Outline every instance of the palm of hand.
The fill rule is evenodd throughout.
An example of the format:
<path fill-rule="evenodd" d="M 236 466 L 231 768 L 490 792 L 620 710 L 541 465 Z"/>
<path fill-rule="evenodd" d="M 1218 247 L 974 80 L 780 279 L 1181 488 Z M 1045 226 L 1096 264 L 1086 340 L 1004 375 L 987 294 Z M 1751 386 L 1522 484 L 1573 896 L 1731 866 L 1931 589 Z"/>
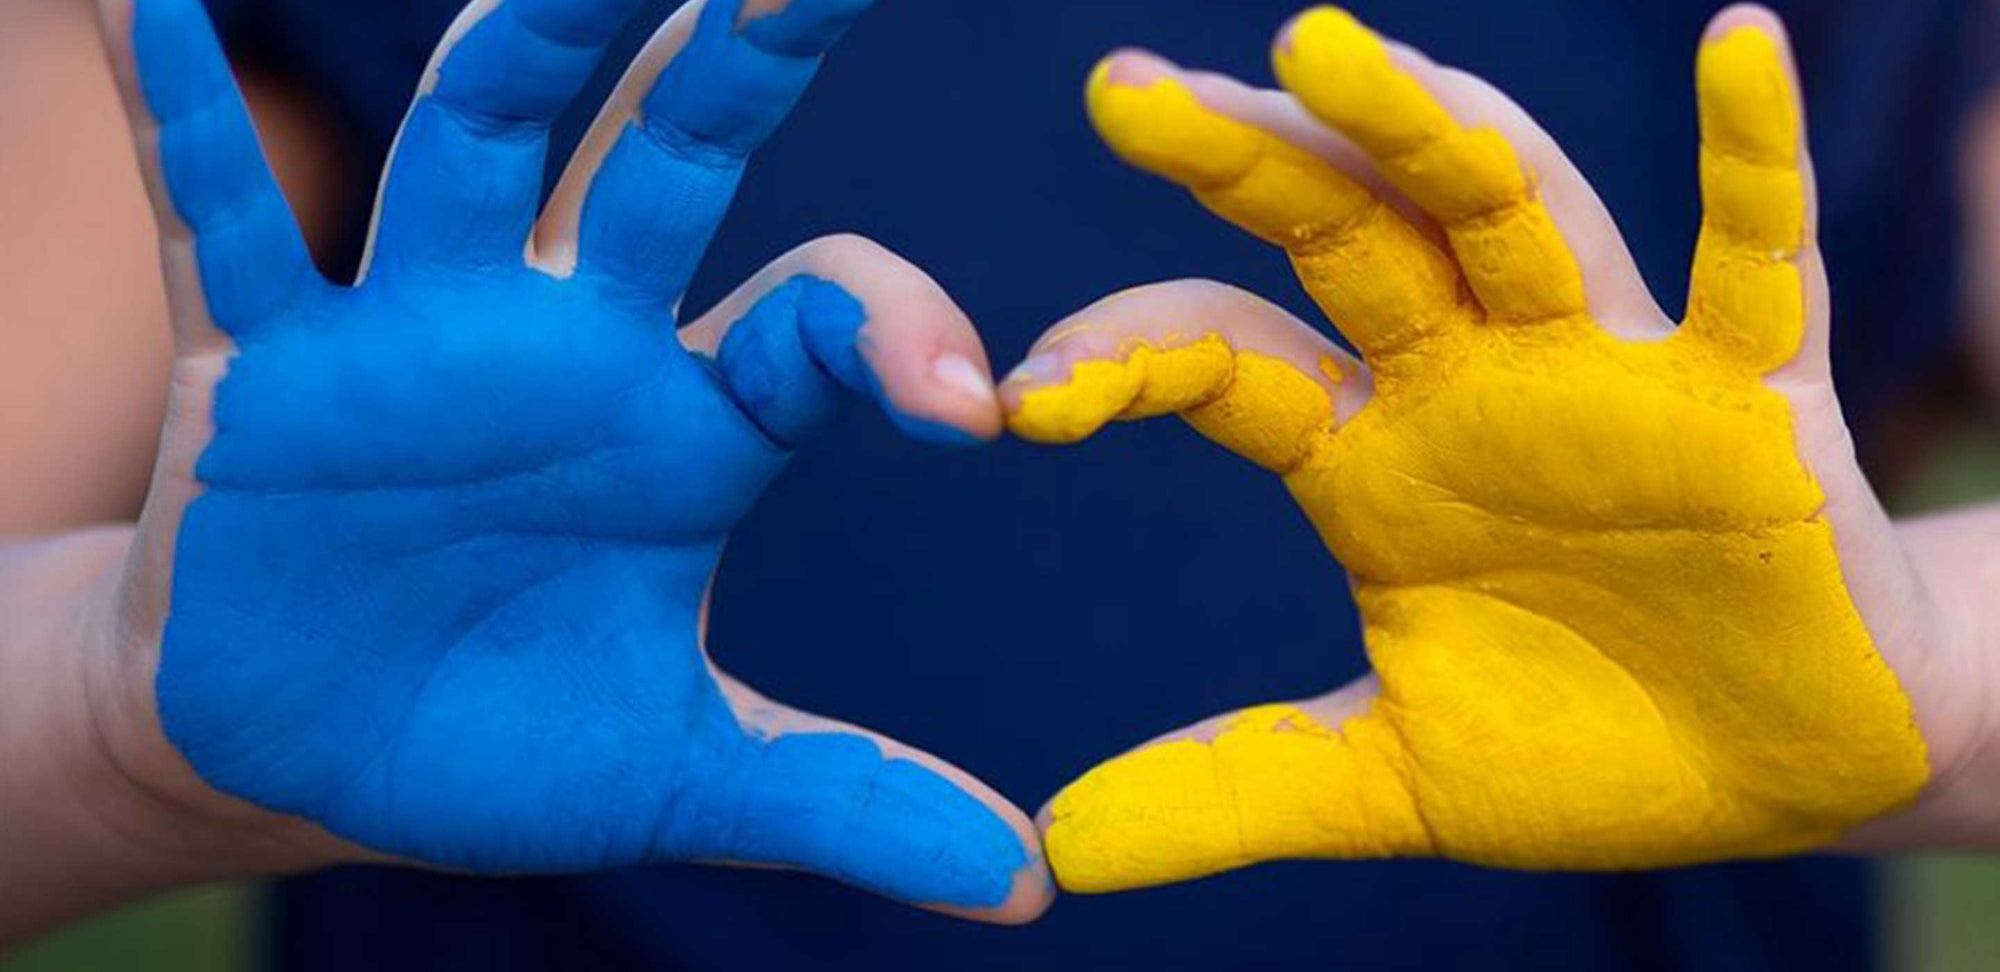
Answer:
<path fill-rule="evenodd" d="M 583 867 L 725 849 L 682 847 L 661 816 L 688 794 L 729 801 L 727 781 L 714 779 L 748 743 L 709 674 L 697 640 L 697 615 L 725 534 L 785 458 L 733 405 L 708 368 L 680 350 L 670 330 L 573 285 L 527 272 L 484 282 L 475 300 L 443 281 L 381 280 L 275 323 L 269 338 L 244 342 L 215 401 L 215 435 L 196 470 L 207 490 L 185 513 L 159 692 L 166 728 L 212 783 L 263 805 L 310 817 L 370 847 L 473 868 Z M 370 685 L 326 706 L 320 692 L 365 678 Z"/>
<path fill-rule="evenodd" d="M 1800 457 L 1800 440 L 1839 432 L 1821 349 L 1806 342 L 1812 303 L 1797 261 L 1808 223 L 1796 111 L 1779 51 L 1762 31 L 1742 27 L 1709 42 L 1700 61 L 1707 212 L 1687 324 L 1607 328 L 1593 315 L 1580 266 L 1505 136 L 1493 127 L 1463 128 L 1369 31 L 1341 12 L 1321 7 L 1297 21 L 1276 56 L 1280 77 L 1300 105 L 1346 139 L 1313 152 L 1204 103 L 1172 68 L 1113 59 L 1091 82 L 1093 120 L 1125 159 L 1185 185 L 1219 215 L 1288 250 L 1304 284 L 1367 359 L 1355 363 L 1294 321 L 1241 295 L 1200 308 L 1239 319 L 1237 339 L 1173 340 L 1181 319 L 1139 324 L 1143 293 L 1103 303 L 1053 332 L 1045 360 L 1018 373 L 1054 383 L 1024 391 L 1009 425 L 1037 441 L 1075 442 L 1109 420 L 1178 413 L 1208 436 L 1280 475 L 1351 577 L 1376 678 L 1307 704 L 1253 707 L 1145 746 L 1093 769 L 1051 801 L 1045 843 L 1065 888 L 1096 892 L 1163 883 L 1277 858 L 1430 855 L 1522 868 L 1622 868 L 1777 854 L 1822 844 L 1913 799 L 1930 774 L 1910 705 L 1849 595 L 1821 487 Z M 1211 81 L 1208 91 L 1298 138 L 1316 136 L 1278 103 Z M 1327 162 L 1359 150 L 1402 207 Z M 1085 341 L 1095 313 L 1139 336 Z M 1805 364 L 1778 389 L 1765 376 L 1798 357 Z M 1804 401 L 1818 426 L 1799 436 L 1793 409 Z M 1471 104 L 1464 80 L 1432 74 Z"/>
<path fill-rule="evenodd" d="M 1416 833 L 1377 832 L 1381 850 L 1438 853 L 1491 864 L 1549 867 L 1653 866 L 1791 851 L 1831 841 L 1842 829 L 1898 806 L 1923 782 L 1923 762 L 1910 760 L 1908 702 L 1876 652 L 1844 588 L 1831 530 L 1817 515 L 1824 498 L 1796 457 L 1789 406 L 1747 369 L 1735 368 L 1691 341 L 1624 342 L 1587 320 L 1505 331 L 1433 353 L 1417 375 L 1379 379 L 1376 396 L 1287 482 L 1351 575 L 1383 696 L 1368 718 L 1383 723 L 1381 758 L 1403 767 Z"/>

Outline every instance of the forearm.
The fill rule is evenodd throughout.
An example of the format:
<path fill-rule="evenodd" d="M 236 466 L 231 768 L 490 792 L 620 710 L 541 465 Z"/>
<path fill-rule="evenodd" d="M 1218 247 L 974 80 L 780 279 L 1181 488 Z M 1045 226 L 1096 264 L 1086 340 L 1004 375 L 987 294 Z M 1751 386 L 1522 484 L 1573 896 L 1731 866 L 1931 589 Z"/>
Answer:
<path fill-rule="evenodd" d="M 129 528 L 0 543 L 0 768 L 0 950 L 109 906 L 160 890 L 240 874 L 280 870 L 307 859 L 290 839 L 249 823 L 251 810 L 233 820 L 220 796 L 190 802 L 185 792 L 159 782 L 174 780 L 179 767 L 144 764 L 174 759 L 163 740 L 144 740 L 134 728 L 156 724 L 150 712 L 104 714 L 148 693 L 121 678 L 115 591 L 129 543 Z"/>

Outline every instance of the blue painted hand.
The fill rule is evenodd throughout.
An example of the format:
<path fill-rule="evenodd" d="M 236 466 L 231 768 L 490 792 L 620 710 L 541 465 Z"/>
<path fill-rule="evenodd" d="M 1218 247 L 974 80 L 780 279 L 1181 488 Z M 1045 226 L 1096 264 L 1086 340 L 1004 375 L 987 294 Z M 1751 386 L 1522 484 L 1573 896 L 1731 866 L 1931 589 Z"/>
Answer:
<path fill-rule="evenodd" d="M 776 127 L 863 0 L 795 0 L 787 7 L 722 0 L 681 11 L 640 58 L 544 212 L 539 196 L 550 123 L 582 86 L 638 0 L 481 0 L 462 14 L 410 114 L 391 162 L 363 283 L 339 288 L 318 277 L 268 170 L 198 0 L 111 1 L 112 36 L 159 210 L 179 347 L 174 409 L 125 598 L 139 629 L 159 631 L 157 660 L 145 658 L 164 734 L 206 785 L 381 854 L 476 872 L 569 871 L 656 861 L 713 860 L 801 867 L 917 903 L 990 920 L 1026 920 L 1047 906 L 1046 874 L 1024 815 L 962 772 L 875 735 L 770 704 L 712 668 L 703 646 L 705 596 L 726 536 L 797 447 L 852 393 L 875 398 L 913 435 L 969 441 L 995 436 L 1001 420 L 977 336 L 927 277 L 878 248 L 850 238 L 821 242 L 789 255 L 702 321 L 676 333 L 674 308 L 735 189 L 746 154 Z"/>

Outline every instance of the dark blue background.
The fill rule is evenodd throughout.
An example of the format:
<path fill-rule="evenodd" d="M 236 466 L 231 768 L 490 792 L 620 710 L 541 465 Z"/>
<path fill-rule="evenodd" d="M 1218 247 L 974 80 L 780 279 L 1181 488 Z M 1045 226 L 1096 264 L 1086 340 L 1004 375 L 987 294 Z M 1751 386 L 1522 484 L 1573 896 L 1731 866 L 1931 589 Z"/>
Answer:
<path fill-rule="evenodd" d="M 1232 707 L 1332 688 L 1365 668 L 1343 579 L 1276 482 L 1169 422 L 1116 429 L 1076 451 L 1008 444 L 968 455 L 921 450 L 859 411 L 801 457 L 730 546 L 718 591 L 711 643 L 720 662 L 777 698 L 875 727 L 951 757 L 1030 808 L 1097 760 L 1177 724 Z M 1279 864 L 1168 890 L 1062 901 L 1042 924 L 1018 931 L 961 925 L 798 876 L 679 867 L 584 879 L 496 882 L 356 870 L 292 884 L 281 897 L 281 957 L 296 968 L 1042 968 L 1615 969 L 1863 969 L 1873 964 L 1872 881 L 1852 862 L 1806 861 L 1642 876 L 1523 876 L 1431 863 Z M 1131 43 L 1264 83 L 1267 40 L 1297 0 L 885 0 L 834 56 L 794 120 L 760 157 L 687 305 L 702 308 L 784 249 L 825 232 L 858 231 L 926 265 L 973 315 L 1003 369 L 1050 323 L 1112 289 L 1199 274 L 1246 286 L 1318 320 L 1277 254 L 1215 222 L 1177 191 L 1119 166 L 1091 135 L 1080 107 L 1081 79 L 1104 50 Z M 1872 416 L 1946 347 L 1951 292 L 1949 136 L 1962 96 L 1979 82 L 1962 2 L 1850 3 L 1806 2 L 1794 22 L 1803 56 L 1836 296 L 1837 360 L 1851 409 Z M 1710 4 L 1543 0 L 1485 3 L 1356 2 L 1373 25 L 1499 83 L 1553 130 L 1614 210 L 1665 305 L 1677 309 L 1697 221 L 1691 60 Z M 235 37 L 325 87 L 356 128 L 364 155 L 380 157 L 428 52 L 458 1 L 246 0 L 230 11 Z"/>

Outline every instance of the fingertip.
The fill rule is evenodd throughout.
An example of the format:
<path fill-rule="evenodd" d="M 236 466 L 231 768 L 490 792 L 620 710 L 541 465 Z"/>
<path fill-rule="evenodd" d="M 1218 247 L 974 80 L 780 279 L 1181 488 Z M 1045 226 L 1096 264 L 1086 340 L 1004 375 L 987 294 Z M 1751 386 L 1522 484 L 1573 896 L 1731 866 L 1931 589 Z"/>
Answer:
<path fill-rule="evenodd" d="M 715 862 L 809 870 L 919 908 L 983 922 L 1019 925 L 1046 911 L 1053 888 L 1037 831 L 1022 809 L 968 771 L 894 738 L 776 703 L 726 674 L 718 673 L 719 687 L 757 745 L 720 794 L 734 822 L 725 841 L 705 843 L 695 857 Z"/>
<path fill-rule="evenodd" d="M 1801 126 L 1796 81 L 1779 20 L 1767 9 L 1753 5 L 1739 5 L 1723 12 L 1710 25 L 1697 56 L 1697 86 L 1704 142 L 1714 149 L 1761 164 L 1783 166 L 1796 164 L 1800 148 Z"/>
<path fill-rule="evenodd" d="M 1705 28 L 1702 40 L 1706 43 L 1714 41 L 1743 28 L 1751 28 L 1766 34 L 1768 38 L 1783 44 L 1787 39 L 1782 19 L 1769 8 L 1759 3 L 1744 2 L 1731 4 L 1716 13 Z"/>
<path fill-rule="evenodd" d="M 1048 445 L 1074 444 L 1092 436 L 1134 403 L 1144 386 L 1145 374 L 1113 336 L 1098 329 L 1081 327 L 1049 337 L 1009 373 L 999 390 L 1009 432 L 1026 441 Z"/>
<path fill-rule="evenodd" d="M 1095 303 L 1083 313 L 1051 328 L 1036 341 L 1025 358 L 1010 369 L 1000 386 L 1003 403 L 1042 386 L 1061 383 L 1069 379 L 1076 364 L 1086 360 L 1117 357 L 1123 349 L 1119 340 L 1104 328 L 1080 318 L 1091 311 L 1113 305 L 1124 296 L 1115 294 Z"/>
<path fill-rule="evenodd" d="M 927 765 L 905 757 L 890 759 L 889 769 L 903 768 L 904 786 L 913 794 L 930 793 L 929 820 L 920 820 L 905 814 L 901 820 L 875 820 L 872 826 L 896 830 L 896 839 L 921 852 L 901 863 L 888 891 L 922 907 L 977 921 L 1017 925 L 1037 918 L 1049 905 L 1051 882 L 1037 831 L 1021 809 L 952 767 Z"/>
<path fill-rule="evenodd" d="M 1227 183 L 1254 164 L 1262 147 L 1262 136 L 1251 127 L 1203 104 L 1188 85 L 1180 67 L 1146 52 L 1125 51 L 1104 60 L 1093 75 L 1086 103 L 1091 121 L 1107 145 L 1127 163 L 1195 190 Z"/>
<path fill-rule="evenodd" d="M 1789 38 L 1781 18 L 1768 8 L 1756 3 L 1738 3 L 1722 10 L 1711 19 L 1702 36 L 1697 66 L 1698 74 L 1718 73 L 1727 78 L 1732 69 L 1750 68 L 1754 74 L 1757 65 L 1782 67 L 1787 84 L 1792 83 Z"/>
<path fill-rule="evenodd" d="M 968 787 L 968 792 L 1006 825 L 1020 845 L 1020 863 L 1009 876 L 1007 894 L 998 904 L 987 906 L 967 906 L 948 903 L 919 903 L 919 907 L 971 921 L 1008 926 L 1021 926 L 1037 920 L 1051 908 L 1057 895 L 1058 885 L 1049 867 L 1038 826 L 1016 805 L 978 783 Z"/>
<path fill-rule="evenodd" d="M 923 906 L 930 910 L 962 919 L 981 923 L 1015 927 L 1027 925 L 1041 918 L 1053 906 L 1058 886 L 1038 855 L 1036 864 L 1025 866 L 1015 875 L 1012 888 L 1005 903 L 995 908 L 971 909 L 937 905 Z"/>
<path fill-rule="evenodd" d="M 1378 157 L 1397 157 L 1416 151 L 1453 126 L 1451 117 L 1407 67 L 1399 63 L 1385 40 L 1342 8 L 1321 6 L 1297 18 L 1273 52 L 1273 66 L 1282 86 L 1294 94 L 1312 113 Z"/>
<path fill-rule="evenodd" d="M 904 436 L 925 444 L 949 449 L 972 449 L 988 444 L 999 437 L 997 430 L 967 428 L 953 422 L 928 419 L 891 409 L 889 413 L 890 420 Z"/>
<path fill-rule="evenodd" d="M 981 801 L 1006 824 L 1019 843 L 1023 860 L 1013 874 L 1008 895 L 998 907 L 957 912 L 962 917 L 987 923 L 1014 926 L 1031 923 L 1047 912 L 1054 902 L 1058 887 L 1048 864 L 1040 828 L 1020 807 L 973 778 L 967 777 L 971 782 L 967 791 Z"/>
<path fill-rule="evenodd" d="M 1290 17 L 1281 25 L 1272 42 L 1272 56 L 1275 63 L 1292 57 L 1299 22 L 1310 11 L 1303 11 Z"/>
<path fill-rule="evenodd" d="M 1701 39 L 1702 60 L 1698 60 L 1698 71 L 1706 67 L 1717 69 L 1758 64 L 1780 65 L 1788 62 L 1789 50 L 1782 22 L 1769 10 L 1760 6 L 1745 4 L 1727 9 L 1711 20 Z"/>
<path fill-rule="evenodd" d="M 996 400 L 996 391 L 993 380 L 985 367 L 962 354 L 946 351 L 932 361 L 930 372 L 931 382 L 949 393 L 982 406 L 991 406 Z"/>
<path fill-rule="evenodd" d="M 1129 92 L 1146 90 L 1161 82 L 1170 80 L 1175 72 L 1171 64 L 1156 56 L 1137 48 L 1119 49 L 1104 57 L 1093 68 L 1086 86 L 1086 108 L 1093 122 L 1102 122 L 1101 116 L 1124 107 Z"/>
<path fill-rule="evenodd" d="M 807 869 L 915 906 L 987 920 L 1025 920 L 1040 910 L 1032 879 L 1044 871 L 1039 841 L 1022 811 L 962 770 L 874 733 L 796 713 L 778 717 L 801 726 L 765 739 L 737 775 L 736 783 L 717 798 L 728 801 L 732 823 L 721 832 L 700 832 L 694 825 L 713 825 L 711 817 L 699 815 L 666 843 L 709 861 Z"/>
<path fill-rule="evenodd" d="M 1115 50 L 1100 60 L 1092 72 L 1090 88 L 1095 91 L 1110 87 L 1145 87 L 1176 72 L 1178 67 L 1162 56 L 1143 48 L 1127 47 Z"/>
<path fill-rule="evenodd" d="M 984 360 L 957 350 L 942 350 L 926 360 L 903 362 L 873 360 L 871 381 L 879 403 L 894 425 L 908 437 L 930 444 L 955 448 L 973 448 L 997 439 L 1004 428 L 999 396 Z"/>
<path fill-rule="evenodd" d="M 926 361 L 912 361 L 905 335 L 885 334 L 861 299 L 833 280 L 802 273 L 783 286 L 796 288 L 800 319 L 817 359 L 847 388 L 868 390 L 891 420 L 905 434 L 922 442 L 964 448 L 997 438 L 1000 424 L 998 399 L 984 365 L 960 351 L 941 349 Z M 931 335 L 936 342 L 950 342 L 952 334 Z"/>
<path fill-rule="evenodd" d="M 795 58 L 817 57 L 829 50 L 852 25 L 872 4 L 873 0 L 744 0 L 737 22 L 737 29 L 751 44 L 768 53 Z"/>
<path fill-rule="evenodd" d="M 1301 34 L 1328 29 L 1349 29 L 1360 26 L 1353 16 L 1343 9 L 1336 6 L 1322 4 L 1302 11 L 1287 19 L 1279 29 L 1273 41 L 1273 56 L 1283 58 L 1292 56 L 1296 51 L 1296 43 Z"/>
<path fill-rule="evenodd" d="M 931 394 L 937 398 L 940 411 L 949 415 L 943 427 L 950 434 L 942 439 L 928 439 L 938 444 L 963 447 L 980 445 L 998 438 L 1004 427 L 997 388 L 983 357 L 979 360 L 955 351 L 946 351 L 931 360 L 927 377 Z"/>
<path fill-rule="evenodd" d="M 1153 886 L 1204 876 L 1244 863 L 1238 849 L 1234 809 L 1225 798 L 1210 747 L 1186 739 L 1148 745 L 1104 762 L 1059 791 L 1042 811 L 1044 846 L 1054 878 L 1062 889 L 1071 893 L 1100 894 Z"/>
<path fill-rule="evenodd" d="M 1367 52 L 1381 47 L 1382 42 L 1373 32 L 1345 9 L 1330 5 L 1319 5 L 1295 15 L 1280 28 L 1274 40 L 1272 50 L 1274 62 L 1281 70 L 1293 66 L 1294 59 L 1309 54 L 1341 50 Z"/>
<path fill-rule="evenodd" d="M 1037 810 L 1033 818 L 1037 831 L 1045 835 L 1054 819 L 1053 810 L 1054 798 L 1052 797 Z"/>

